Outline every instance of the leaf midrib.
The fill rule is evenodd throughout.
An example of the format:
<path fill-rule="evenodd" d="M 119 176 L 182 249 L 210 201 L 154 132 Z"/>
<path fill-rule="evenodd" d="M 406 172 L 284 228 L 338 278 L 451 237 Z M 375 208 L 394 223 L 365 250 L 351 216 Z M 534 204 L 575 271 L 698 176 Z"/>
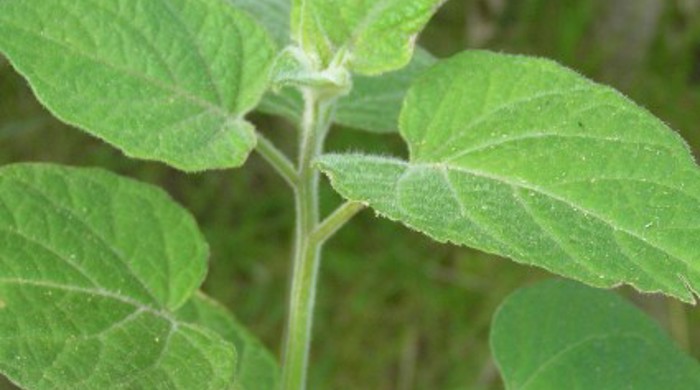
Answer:
<path fill-rule="evenodd" d="M 640 235 L 636 232 L 624 227 L 616 225 L 597 212 L 575 204 L 570 200 L 535 185 L 517 181 L 501 176 L 482 171 L 441 163 L 411 163 L 403 160 L 390 158 L 378 158 L 373 162 L 394 163 L 409 168 L 424 167 L 436 170 L 446 169 L 455 171 L 464 174 L 483 178 L 507 185 L 513 188 L 517 188 L 532 191 L 549 198 L 562 203 L 575 210 L 586 214 L 598 220 L 615 231 L 619 231 L 635 238 L 645 244 L 669 256 L 678 262 L 697 272 L 700 270 L 690 262 L 686 261 L 681 257 L 667 250 L 658 244 Z M 679 277 L 679 281 L 683 282 L 687 290 L 695 291 L 691 288 L 695 285 L 686 280 Z"/>
<path fill-rule="evenodd" d="M 169 336 L 172 336 L 179 328 L 186 328 L 207 338 L 211 336 L 198 325 L 180 321 L 173 317 L 170 312 L 165 309 L 156 308 L 149 305 L 145 305 L 140 302 L 123 295 L 116 294 L 104 289 L 75 287 L 70 285 L 46 281 L 29 280 L 18 278 L 0 278 L 0 284 L 26 285 L 43 288 L 57 290 L 62 290 L 67 292 L 101 297 L 117 301 L 133 307 L 137 309 L 118 322 L 123 324 L 126 319 L 145 313 L 150 314 L 167 321 L 170 325 Z M 158 359 L 148 367 L 140 371 L 144 372 L 157 366 L 167 348 L 165 346 L 161 351 Z M 212 372 L 216 371 L 210 361 L 207 358 L 207 364 L 212 368 Z M 181 332 L 180 336 L 189 339 L 186 333 Z M 201 351 L 196 345 L 196 343 L 191 343 L 192 347 Z M 228 342 L 222 339 L 223 342 Z"/>
<path fill-rule="evenodd" d="M 36 280 L 20 278 L 0 278 L 0 284 L 25 285 L 50 289 L 61 290 L 73 293 L 83 294 L 97 296 L 114 300 L 127 305 L 134 307 L 138 310 L 152 314 L 172 322 L 176 321 L 165 309 L 154 307 L 126 296 L 115 293 L 109 290 L 98 287 L 91 288 L 81 287 L 44 280 Z"/>
<path fill-rule="evenodd" d="M 390 0 L 378 0 L 373 5 L 364 16 L 360 22 L 352 31 L 347 43 L 349 49 L 352 51 L 356 43 L 365 32 L 366 29 L 385 11 L 393 4 Z"/>
<path fill-rule="evenodd" d="M 675 157 L 676 152 L 667 145 L 639 140 L 632 140 L 621 138 L 601 136 L 597 136 L 589 134 L 578 134 L 570 133 L 570 134 L 551 132 L 531 132 L 500 138 L 494 141 L 484 142 L 467 149 L 465 149 L 447 156 L 442 160 L 446 162 L 451 162 L 471 154 L 494 148 L 498 148 L 507 144 L 530 140 L 551 138 L 576 139 L 624 144 L 629 145 L 647 146 L 665 150 Z"/>
<path fill-rule="evenodd" d="M 512 390 L 526 390 L 529 385 L 550 366 L 556 364 L 559 359 L 563 358 L 568 354 L 576 350 L 585 346 L 589 343 L 595 341 L 602 341 L 612 339 L 638 339 L 645 343 L 651 344 L 642 334 L 633 332 L 620 332 L 622 333 L 610 334 L 595 334 L 587 337 L 574 343 L 570 344 L 558 351 L 541 364 L 535 371 L 533 371 L 519 387 L 513 387 Z"/>
<path fill-rule="evenodd" d="M 77 56 L 86 59 L 95 63 L 112 69 L 164 91 L 191 102 L 207 111 L 215 113 L 227 119 L 239 119 L 239 117 L 229 112 L 223 107 L 219 106 L 199 95 L 175 85 L 169 85 L 142 74 L 133 72 L 127 69 L 109 62 L 101 58 L 91 55 L 61 41 L 45 36 L 26 28 L 9 23 L 6 23 L 6 25 L 57 46 L 71 52 Z"/>
<path fill-rule="evenodd" d="M 104 246 L 115 258 L 119 259 L 121 264 L 129 271 L 128 276 L 142 288 L 147 295 L 153 302 L 158 303 L 159 301 L 155 294 L 145 281 L 142 280 L 133 270 L 130 263 L 124 258 L 123 254 L 114 247 L 86 221 L 74 213 L 74 212 L 63 205 L 57 203 L 47 196 L 39 189 L 34 187 L 31 183 L 16 177 L 13 179 L 20 185 L 44 201 L 58 211 L 66 214 L 78 222 Z M 164 300 L 167 301 L 169 297 Z"/>
<path fill-rule="evenodd" d="M 89 282 L 95 287 L 99 287 L 99 283 L 80 266 L 64 256 L 64 255 L 56 251 L 55 249 L 17 229 L 5 227 L 0 227 L 0 233 L 5 233 L 14 235 L 44 250 L 49 254 L 55 257 L 71 269 L 75 270 L 82 277 Z"/>
<path fill-rule="evenodd" d="M 505 177 L 478 170 L 451 165 L 447 165 L 448 169 L 465 174 L 483 178 L 498 182 L 516 188 L 532 191 L 544 196 L 565 204 L 575 210 L 577 210 L 593 217 L 613 229 L 625 233 L 658 250 L 666 254 L 697 272 L 700 270 L 691 263 L 684 260 L 680 257 L 647 238 L 642 236 L 638 233 L 625 227 L 616 225 L 605 217 L 597 212 L 576 204 L 570 200 L 536 185 L 513 180 Z M 430 167 L 437 168 L 443 164 L 422 164 Z M 403 162 L 407 166 L 412 166 L 409 163 Z"/>
<path fill-rule="evenodd" d="M 130 24 L 122 15 L 115 11 L 103 6 L 99 1 L 85 0 L 91 4 L 94 7 L 113 17 L 117 21 L 133 33 L 140 37 L 143 43 L 155 54 L 155 58 L 165 70 L 172 82 L 176 84 L 180 81 L 171 67 L 167 62 L 162 54 L 149 38 L 139 29 Z M 73 14 L 72 16 L 79 22 L 82 18 L 78 15 Z M 70 12 L 70 11 L 64 8 L 65 12 Z M 86 27 L 85 31 L 90 31 Z"/>
<path fill-rule="evenodd" d="M 189 26 L 173 8 L 173 6 L 170 0 L 163 0 L 162 2 L 172 18 L 182 28 L 194 51 L 195 56 L 200 65 L 200 69 L 204 72 L 208 82 L 216 96 L 216 100 L 215 104 L 222 107 L 224 106 L 224 98 L 219 85 L 216 83 L 211 71 L 209 64 L 203 57 L 202 50 Z M 233 22 L 231 25 L 236 26 Z"/>

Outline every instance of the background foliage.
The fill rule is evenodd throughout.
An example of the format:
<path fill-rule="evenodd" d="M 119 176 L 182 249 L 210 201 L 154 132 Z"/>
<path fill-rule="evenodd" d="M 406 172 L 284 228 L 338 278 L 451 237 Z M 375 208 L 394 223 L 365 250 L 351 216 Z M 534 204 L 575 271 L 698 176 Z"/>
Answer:
<path fill-rule="evenodd" d="M 365 211 L 328 246 L 320 282 L 310 387 L 314 389 L 398 389 L 503 388 L 488 351 L 488 323 L 498 303 L 515 288 L 546 276 L 543 272 L 467 250 L 432 243 L 429 239 Z M 449 0 L 422 36 L 421 43 L 440 58 L 467 48 L 482 48 L 550 57 L 573 68 L 591 78 L 617 87 L 682 133 L 696 152 L 700 147 L 700 0 Z M 85 166 L 100 166 L 161 186 L 194 213 L 212 247 L 211 268 L 204 288 L 212 297 L 224 302 L 274 351 L 280 345 L 285 310 L 293 205 L 284 183 L 255 156 L 245 169 L 194 175 L 180 173 L 158 164 L 130 161 L 105 144 L 55 121 L 36 101 L 24 81 L 0 57 L 0 164 L 22 161 L 46 161 Z M 656 296 L 639 296 L 627 290 L 623 291 L 667 328 L 683 348 L 700 358 L 700 333 L 689 330 L 700 329 L 700 310 Z M 359 150 L 406 155 L 398 135 L 372 135 L 339 128 L 330 136 L 329 149 L 338 151 Z M 294 133 L 285 121 L 256 115 L 253 119 L 269 137 L 293 150 Z M 325 186 L 324 206 L 329 210 L 340 200 Z"/>

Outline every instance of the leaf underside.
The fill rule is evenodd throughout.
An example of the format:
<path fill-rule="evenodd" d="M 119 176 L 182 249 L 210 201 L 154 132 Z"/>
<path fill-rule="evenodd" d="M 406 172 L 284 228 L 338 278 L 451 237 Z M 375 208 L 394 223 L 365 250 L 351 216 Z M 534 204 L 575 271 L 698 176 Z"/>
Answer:
<path fill-rule="evenodd" d="M 508 390 L 565 389 L 639 389 L 700 389 L 700 364 L 681 352 L 655 322 L 638 309 L 613 293 L 590 288 L 570 281 L 548 281 L 518 291 L 506 299 L 495 315 L 491 328 L 490 339 L 493 354 Z"/>
<path fill-rule="evenodd" d="M 612 89 L 594 83 L 550 61 L 540 59 L 475 51 L 465 53 L 444 61 L 425 73 L 409 92 L 401 114 L 400 130 L 410 149 L 410 161 L 360 155 L 326 155 L 318 163 L 338 191 L 348 199 L 367 203 L 385 217 L 397 220 L 440 241 L 448 241 L 504 256 L 600 287 L 611 287 L 625 282 L 644 292 L 662 292 L 691 303 L 700 287 L 700 173 L 684 142 L 660 121 Z"/>
<path fill-rule="evenodd" d="M 40 101 L 59 118 L 88 132 L 123 150 L 128 156 L 161 161 L 186 171 L 233 167 L 243 164 L 256 142 L 253 126 L 242 117 L 257 104 L 267 87 L 274 46 L 266 31 L 249 16 L 220 0 L 117 0 L 109 2 L 61 0 L 26 1 L 10 0 L 0 2 L 0 50 L 27 79 Z"/>
<path fill-rule="evenodd" d="M 206 270 L 207 247 L 192 217 L 161 191 L 100 170 L 36 165 L 13 165 L 0 169 L 0 340 L 0 372 L 25 389 L 112 389 L 121 388 L 158 389 L 224 389 L 233 386 L 236 363 L 235 347 L 212 330 L 180 320 L 173 313 L 188 300 L 203 280 Z"/>

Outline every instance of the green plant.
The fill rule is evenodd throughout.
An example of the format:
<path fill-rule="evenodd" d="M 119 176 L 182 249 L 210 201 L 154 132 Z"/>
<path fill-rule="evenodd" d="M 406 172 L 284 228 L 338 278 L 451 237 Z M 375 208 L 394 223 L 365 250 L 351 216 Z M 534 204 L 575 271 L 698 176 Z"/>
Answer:
<path fill-rule="evenodd" d="M 196 291 L 205 276 L 207 247 L 192 218 L 160 191 L 102 171 L 33 164 L 13 165 L 0 170 L 0 335 L 0 371 L 25 388 L 275 388 L 304 388 L 316 283 L 323 243 L 365 206 L 434 238 L 509 257 L 597 287 L 628 284 L 644 292 L 658 291 L 691 303 L 700 283 L 697 229 L 700 189 L 698 170 L 683 141 L 656 118 L 617 93 L 547 60 L 475 51 L 439 61 L 420 49 L 412 56 L 415 36 L 441 4 L 441 0 L 323 1 L 276 1 L 210 0 L 36 1 L 6 0 L 0 3 L 0 48 L 55 116 L 111 143 L 133 157 L 161 161 L 188 172 L 239 167 L 253 150 L 259 152 L 294 190 L 297 216 L 287 332 L 281 377 L 274 358 L 222 308 Z M 542 323 L 520 328 L 541 298 L 510 298 L 494 321 L 493 349 L 509 388 L 558 388 L 591 379 L 587 387 L 630 382 L 619 372 L 635 372 L 641 386 L 654 386 L 644 375 L 685 388 L 697 387 L 700 370 L 635 312 L 620 310 L 586 312 L 581 306 L 623 305 L 605 293 L 567 284 L 562 287 L 543 287 L 545 296 L 571 303 L 568 324 L 580 324 L 576 318 L 596 319 L 597 326 L 538 333 Z M 410 147 L 410 160 L 360 154 L 323 155 L 323 145 L 332 123 L 377 132 L 399 131 Z M 299 152 L 295 164 L 243 118 L 254 109 L 283 116 L 299 126 Z M 348 201 L 324 219 L 319 214 L 318 189 L 321 171 Z M 534 336 L 545 338 L 519 358 L 517 342 Z M 598 369 L 604 375 L 585 377 L 576 368 Z M 655 372 L 657 355 L 674 362 Z M 630 371 L 625 358 L 640 357 Z"/>

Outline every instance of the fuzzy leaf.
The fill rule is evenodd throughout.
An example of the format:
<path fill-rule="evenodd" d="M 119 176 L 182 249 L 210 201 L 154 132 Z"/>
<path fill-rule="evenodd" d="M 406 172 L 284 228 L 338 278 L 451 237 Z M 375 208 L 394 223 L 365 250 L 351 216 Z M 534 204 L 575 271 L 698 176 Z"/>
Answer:
<path fill-rule="evenodd" d="M 259 23 L 265 27 L 278 44 L 279 47 L 285 47 L 291 40 L 289 27 L 290 11 L 291 7 L 290 0 L 226 0 L 236 7 L 245 10 L 255 17 Z"/>
<path fill-rule="evenodd" d="M 498 254 L 600 287 L 629 283 L 641 291 L 658 291 L 691 302 L 700 285 L 700 173 L 683 140 L 660 121 L 612 89 L 594 83 L 548 60 L 476 51 L 461 54 L 430 69 L 410 91 L 401 113 L 400 130 L 410 148 L 410 161 L 359 155 L 328 155 L 319 162 L 337 190 L 348 199 L 367 203 L 380 213 L 441 241 L 449 241 Z"/>
<path fill-rule="evenodd" d="M 353 72 L 369 75 L 376 74 L 398 69 L 406 65 L 411 59 L 416 36 L 423 28 L 444 0 L 292 0 L 291 23 L 292 38 L 312 59 L 318 62 L 319 70 L 327 68 L 337 55 L 347 55 L 349 68 Z"/>
<path fill-rule="evenodd" d="M 49 0 L 35 1 L 7 0 L 0 2 L 0 51 L 6 55 L 17 70 L 27 78 L 40 101 L 61 119 L 107 141 L 133 157 L 162 161 L 186 171 L 233 167 L 243 164 L 256 142 L 253 126 L 242 117 L 255 107 L 267 87 L 274 46 L 267 34 L 253 19 L 220 0 L 131 0 L 99 1 Z"/>
<path fill-rule="evenodd" d="M 353 87 L 349 95 L 339 99 L 334 122 L 350 128 L 380 133 L 396 132 L 398 128 L 398 116 L 407 90 L 418 75 L 435 62 L 434 57 L 418 46 L 411 61 L 405 68 L 376 76 L 354 75 L 353 80 Z M 272 33 L 281 48 L 289 43 L 290 0 L 228 0 L 235 6 L 244 9 L 252 14 Z M 291 88 L 286 88 L 278 93 L 269 92 L 263 99 L 258 109 L 265 113 L 282 116 L 294 123 L 300 123 L 303 110 L 303 101 L 298 92 Z"/>
<path fill-rule="evenodd" d="M 0 341 L 0 372 L 25 389 L 206 389 L 219 390 L 233 386 L 236 361 L 235 347 L 213 331 L 177 319 L 173 313 L 187 301 L 203 280 L 206 270 L 207 246 L 192 217 L 160 190 L 100 170 L 69 168 L 46 165 L 15 165 L 0 169 Z"/>
<path fill-rule="evenodd" d="M 334 122 L 353 129 L 358 129 L 378 133 L 392 133 L 398 131 L 398 118 L 404 98 L 412 82 L 425 70 L 435 62 L 435 58 L 426 51 L 418 48 L 412 61 L 403 69 L 383 74 L 379 76 L 367 76 L 357 75 L 353 77 L 353 87 L 349 95 L 341 98 L 338 102 Z M 300 95 L 295 89 L 285 88 L 279 93 L 269 93 L 262 101 L 259 109 L 264 112 L 285 117 L 293 123 L 300 123 L 303 110 L 303 101 Z"/>
<path fill-rule="evenodd" d="M 349 95 L 340 99 L 336 112 L 335 121 L 344 126 L 380 133 L 398 132 L 398 119 L 404 99 L 409 88 L 418 76 L 437 61 L 433 56 L 419 47 L 410 63 L 405 68 L 378 76 L 355 76 L 353 80 L 353 88 Z"/>
<path fill-rule="evenodd" d="M 508 390 L 565 389 L 595 390 L 600 389 L 700 389 L 700 364 L 681 352 L 655 322 L 638 309 L 613 293 L 590 288 L 573 282 L 548 281 L 518 291 L 506 299 L 494 317 L 490 335 L 493 354 Z"/>
<path fill-rule="evenodd" d="M 185 321 L 203 326 L 215 331 L 229 342 L 235 345 L 238 354 L 237 379 L 238 387 L 242 390 L 276 390 L 279 382 L 280 369 L 275 358 L 262 344 L 256 337 L 241 324 L 236 319 L 227 309 L 203 294 L 199 293 L 177 312 L 178 317 Z"/>

